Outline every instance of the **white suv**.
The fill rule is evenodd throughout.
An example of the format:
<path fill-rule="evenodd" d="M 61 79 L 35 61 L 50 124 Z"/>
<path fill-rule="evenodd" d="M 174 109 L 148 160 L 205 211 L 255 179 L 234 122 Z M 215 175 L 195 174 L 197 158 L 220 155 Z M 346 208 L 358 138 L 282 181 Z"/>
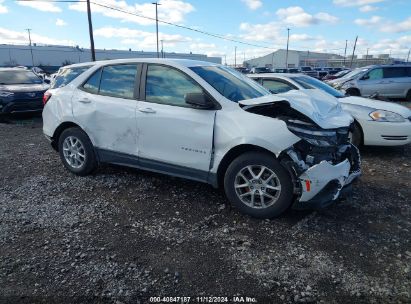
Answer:
<path fill-rule="evenodd" d="M 269 218 L 279 215 L 291 205 L 297 208 L 321 207 L 337 199 L 340 195 L 360 173 L 358 149 L 348 143 L 349 127 L 353 120 L 349 114 L 343 112 L 339 104 L 321 96 L 316 100 L 302 92 L 296 92 L 292 98 L 272 94 L 257 83 L 236 71 L 221 65 L 188 60 L 142 59 L 127 59 L 78 64 L 62 68 L 51 87 L 44 95 L 43 131 L 59 154 L 65 167 L 74 174 L 83 175 L 91 173 L 99 163 L 110 163 L 134 167 L 209 183 L 215 187 L 223 186 L 228 199 L 241 211 L 256 217 Z"/>

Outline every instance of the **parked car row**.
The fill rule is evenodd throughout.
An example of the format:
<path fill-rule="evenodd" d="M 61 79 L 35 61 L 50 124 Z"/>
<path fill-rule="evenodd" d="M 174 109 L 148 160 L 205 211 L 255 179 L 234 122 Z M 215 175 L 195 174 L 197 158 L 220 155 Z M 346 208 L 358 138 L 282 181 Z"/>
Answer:
<path fill-rule="evenodd" d="M 266 67 L 255 67 L 250 70 L 243 68 L 235 68 L 244 73 L 248 71 L 252 74 L 271 73 L 300 73 L 319 79 L 323 80 L 328 79 L 335 79 L 341 77 L 350 71 L 350 70 L 346 68 L 336 67 L 317 67 L 303 66 L 299 68 L 280 68 L 270 69 Z"/>

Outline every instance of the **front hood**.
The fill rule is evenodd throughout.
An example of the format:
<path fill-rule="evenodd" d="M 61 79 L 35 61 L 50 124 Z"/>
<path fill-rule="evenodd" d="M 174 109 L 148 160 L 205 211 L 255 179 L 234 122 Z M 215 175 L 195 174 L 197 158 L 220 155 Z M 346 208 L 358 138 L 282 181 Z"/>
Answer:
<path fill-rule="evenodd" d="M 411 117 L 411 109 L 401 105 L 390 102 L 382 101 L 373 99 L 351 96 L 340 98 L 340 102 L 344 104 L 349 104 L 366 107 L 377 110 L 383 110 L 393 112 L 401 115 L 405 118 Z"/>
<path fill-rule="evenodd" d="M 239 102 L 240 105 L 247 106 L 247 108 L 270 103 L 282 101 L 287 101 L 291 107 L 308 117 L 322 128 L 325 129 L 330 129 L 343 127 L 347 127 L 354 121 L 351 115 L 343 111 L 339 102 L 338 99 L 320 90 L 310 89 L 302 89 L 300 90 L 292 90 L 285 93 L 265 96 L 258 98 L 244 100 Z"/>
<path fill-rule="evenodd" d="M 48 89 L 49 87 L 50 86 L 44 83 L 43 83 L 41 84 L 25 84 L 5 85 L 0 85 L 0 91 L 19 92 L 31 92 L 44 91 Z"/>

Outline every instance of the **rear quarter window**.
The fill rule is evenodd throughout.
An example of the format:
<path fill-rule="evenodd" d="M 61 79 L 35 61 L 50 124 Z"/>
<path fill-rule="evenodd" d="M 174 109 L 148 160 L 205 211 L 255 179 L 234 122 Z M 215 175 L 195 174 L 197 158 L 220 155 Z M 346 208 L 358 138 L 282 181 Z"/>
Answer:
<path fill-rule="evenodd" d="M 59 71 L 56 77 L 51 86 L 52 89 L 63 87 L 72 81 L 80 75 L 91 67 L 92 66 L 80 66 L 82 67 L 63 68 Z"/>

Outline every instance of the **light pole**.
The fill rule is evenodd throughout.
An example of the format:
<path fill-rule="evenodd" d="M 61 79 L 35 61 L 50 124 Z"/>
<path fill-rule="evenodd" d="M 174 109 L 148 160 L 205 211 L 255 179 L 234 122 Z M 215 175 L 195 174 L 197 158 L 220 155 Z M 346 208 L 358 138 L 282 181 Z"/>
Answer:
<path fill-rule="evenodd" d="M 346 54 L 347 48 L 347 44 L 348 40 L 346 40 L 345 44 L 344 59 L 343 65 L 345 68 Z"/>
<path fill-rule="evenodd" d="M 357 35 L 354 43 L 354 45 L 353 50 L 350 63 L 350 68 L 352 67 L 354 56 L 357 42 L 358 38 L 358 36 Z M 357 62 L 358 64 L 358 61 Z"/>
<path fill-rule="evenodd" d="M 164 58 L 165 58 L 164 53 L 163 44 L 163 40 L 159 40 L 161 41 L 161 57 Z"/>
<path fill-rule="evenodd" d="M 368 64 L 368 54 L 369 48 L 367 48 L 366 55 L 366 64 Z"/>
<path fill-rule="evenodd" d="M 406 61 L 407 63 L 409 60 L 409 55 L 410 57 L 411 48 L 408 52 L 408 53 Z"/>
<path fill-rule="evenodd" d="M 93 31 L 91 15 L 90 0 L 87 0 L 87 5 L 88 23 L 89 27 L 90 45 L 91 49 L 92 61 L 94 61 L 96 60 L 94 42 Z"/>
<path fill-rule="evenodd" d="M 289 41 L 289 34 L 290 30 L 291 29 L 287 28 L 287 40 L 286 55 L 286 67 L 285 67 L 287 70 L 288 66 L 288 57 Z"/>
<path fill-rule="evenodd" d="M 236 67 L 236 52 L 237 48 L 235 45 L 235 54 L 234 63 L 234 67 Z"/>
<path fill-rule="evenodd" d="M 32 63 L 32 67 L 34 67 L 34 60 L 32 47 L 31 36 L 31 32 L 30 34 L 31 29 L 27 28 L 29 29 L 26 29 L 28 33 L 29 39 L 29 43 L 31 54 Z"/>
<path fill-rule="evenodd" d="M 160 5 L 162 5 L 157 2 L 155 2 L 151 3 L 155 5 L 156 19 L 156 32 L 157 48 L 157 58 L 159 58 L 159 45 L 158 28 L 158 6 Z"/>

